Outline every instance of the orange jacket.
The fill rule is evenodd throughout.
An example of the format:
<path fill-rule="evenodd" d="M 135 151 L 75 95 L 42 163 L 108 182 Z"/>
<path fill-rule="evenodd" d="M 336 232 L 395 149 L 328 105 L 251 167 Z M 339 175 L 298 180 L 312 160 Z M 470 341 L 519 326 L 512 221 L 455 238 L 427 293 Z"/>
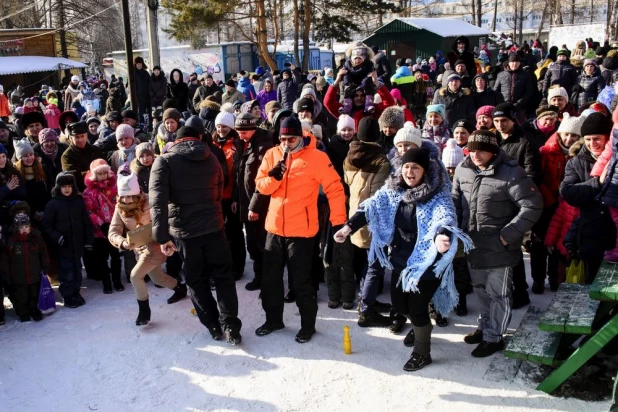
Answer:
<path fill-rule="evenodd" d="M 1 93 L 0 94 L 0 117 L 8 117 L 11 115 L 11 111 L 10 111 L 8 99 L 5 94 Z"/>
<path fill-rule="evenodd" d="M 226 160 L 228 171 L 228 177 L 229 175 L 228 184 L 224 187 L 223 192 L 222 199 L 226 200 L 232 198 L 232 194 L 235 182 L 234 165 L 234 158 L 236 151 L 235 142 L 235 138 L 231 135 L 231 131 L 229 137 L 223 144 L 219 143 L 216 139 L 216 131 L 213 140 L 214 145 L 220 148 L 224 152 Z"/>
<path fill-rule="evenodd" d="M 271 196 L 265 227 L 269 233 L 285 237 L 297 237 L 310 238 L 316 235 L 319 229 L 318 214 L 318 197 L 320 184 L 328 199 L 330 210 L 330 220 L 333 226 L 345 224 L 346 218 L 345 196 L 340 177 L 334 168 L 327 155 L 311 146 L 309 138 L 304 138 L 305 147 L 295 153 L 289 154 L 286 161 L 287 169 L 282 180 L 278 181 L 274 178 L 268 176 L 269 171 L 283 158 L 283 151 L 279 145 L 267 151 L 256 176 L 256 189 L 262 194 Z"/>

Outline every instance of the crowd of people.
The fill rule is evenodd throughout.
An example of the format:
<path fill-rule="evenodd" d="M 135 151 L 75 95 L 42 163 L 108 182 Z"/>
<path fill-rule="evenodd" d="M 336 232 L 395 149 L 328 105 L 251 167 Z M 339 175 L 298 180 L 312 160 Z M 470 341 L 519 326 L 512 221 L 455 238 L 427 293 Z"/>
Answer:
<path fill-rule="evenodd" d="M 137 325 L 147 325 L 151 317 L 146 281 L 171 290 L 170 305 L 190 295 L 198 317 L 214 339 L 238 345 L 242 340 L 235 281 L 244 276 L 247 252 L 253 263 L 253 278 L 244 288 L 259 293 L 266 321 L 254 332 L 261 337 L 283 328 L 284 303 L 296 302 L 302 321 L 295 341 L 306 344 L 316 332 L 319 287 L 325 280 L 329 309 L 359 310 L 359 327 L 384 327 L 399 335 L 409 319 L 412 326 L 402 343 L 415 349 L 403 369 L 411 372 L 431 364 L 432 317 L 438 327 L 446 326 L 451 312 L 463 317 L 468 314 L 467 295 L 474 292 L 481 306 L 478 327 L 463 340 L 476 346 L 471 356 L 486 357 L 504 349 L 503 338 L 514 310 L 530 303 L 523 251 L 529 252 L 533 293 L 544 294 L 547 282 L 554 292 L 565 279 L 565 269 L 574 258 L 584 262 L 586 282 L 591 284 L 603 260 L 617 264 L 618 181 L 613 124 L 617 121 L 615 87 L 618 76 L 618 47 L 581 41 L 574 50 L 550 48 L 544 56 L 539 42 L 499 51 L 494 65 L 488 49 L 472 50 L 466 37 L 458 37 L 449 53 L 422 59 L 397 59 L 394 72 L 384 52 L 359 42 L 351 44 L 337 69 L 325 68 L 320 74 L 306 73 L 290 64 L 274 72 L 258 67 L 254 73 L 239 71 L 223 84 L 215 84 L 211 75 L 184 74 L 175 68 L 168 79 L 158 65 L 150 73 L 140 56 L 134 62 L 138 108 L 129 109 L 123 79 L 73 77 L 63 91 L 44 90 L 29 98 L 19 86 L 6 97 L 0 85 L 0 218 L 2 246 L 0 275 L 19 321 L 43 320 L 37 303 L 42 275 L 57 279 L 65 308 L 77 308 L 87 303 L 81 294 L 82 260 L 87 277 L 101 282 L 103 293 L 121 292 L 130 281 L 138 303 Z M 391 271 L 390 304 L 378 301 L 387 271 Z M 283 279 L 287 267 L 287 293 Z"/>

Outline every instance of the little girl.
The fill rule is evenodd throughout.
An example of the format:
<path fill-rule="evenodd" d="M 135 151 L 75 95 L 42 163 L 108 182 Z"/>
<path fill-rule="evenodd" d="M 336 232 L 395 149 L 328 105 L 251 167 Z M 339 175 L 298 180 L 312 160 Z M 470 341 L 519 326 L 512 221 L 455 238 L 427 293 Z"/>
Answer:
<path fill-rule="evenodd" d="M 116 137 L 118 150 L 113 153 L 110 159 L 110 165 L 113 170 L 117 170 L 123 163 L 130 163 L 136 158 L 136 141 L 133 127 L 127 124 L 122 124 L 117 127 L 115 134 Z"/>
<path fill-rule="evenodd" d="M 173 108 L 168 108 L 163 114 L 162 122 L 159 125 L 157 130 L 155 151 L 159 154 L 163 153 L 163 149 L 167 143 L 174 142 L 176 139 L 176 133 L 180 126 L 180 120 L 181 116 L 179 111 Z"/>
<path fill-rule="evenodd" d="M 15 216 L 7 244 L 2 254 L 2 271 L 8 275 L 10 287 L 10 299 L 21 322 L 27 322 L 31 320 L 40 321 L 44 316 L 38 308 L 38 301 L 42 274 L 49 273 L 49 261 L 47 251 L 40 232 L 32 228 L 29 217 L 25 214 L 19 214 Z"/>
<path fill-rule="evenodd" d="M 148 193 L 149 187 L 150 172 L 154 161 L 154 150 L 152 144 L 147 142 L 139 144 L 135 149 L 136 155 L 135 159 L 132 160 L 130 166 L 130 170 L 137 175 L 139 185 L 144 193 Z"/>
<path fill-rule="evenodd" d="M 423 127 L 422 136 L 423 139 L 427 139 L 435 143 L 441 149 L 443 149 L 446 143 L 451 136 L 451 134 L 446 120 L 445 111 L 445 106 L 442 104 L 432 104 L 427 107 L 426 119 L 427 119 Z"/>
<path fill-rule="evenodd" d="M 84 178 L 86 188 L 83 195 L 87 211 L 93 226 L 94 246 L 93 267 L 100 271 L 100 278 L 103 284 L 103 294 L 112 294 L 112 283 L 115 291 L 123 291 L 124 287 L 121 282 L 121 263 L 119 251 L 111 245 L 107 238 L 115 207 L 117 194 L 116 177 L 105 160 L 96 158 L 90 165 L 90 169 Z M 111 281 L 110 278 L 110 268 L 107 263 L 108 257 L 111 257 Z"/>
<path fill-rule="evenodd" d="M 124 251 L 134 250 L 137 255 L 137 262 L 131 272 L 131 282 L 137 298 L 139 309 L 136 325 L 141 326 L 149 323 L 151 314 L 148 292 L 144 279 L 148 273 L 155 284 L 174 290 L 174 294 L 167 300 L 168 305 L 177 302 L 188 295 L 186 286 L 162 271 L 161 264 L 166 261 L 166 256 L 162 253 L 159 244 L 153 240 L 145 245 L 138 247 L 130 243 L 124 234 L 141 226 L 149 225 L 151 223 L 150 208 L 147 196 L 141 191 L 137 176 L 133 173 L 126 175 L 120 174 L 118 180 L 118 190 L 119 200 L 115 208 L 108 236 L 112 245 Z"/>

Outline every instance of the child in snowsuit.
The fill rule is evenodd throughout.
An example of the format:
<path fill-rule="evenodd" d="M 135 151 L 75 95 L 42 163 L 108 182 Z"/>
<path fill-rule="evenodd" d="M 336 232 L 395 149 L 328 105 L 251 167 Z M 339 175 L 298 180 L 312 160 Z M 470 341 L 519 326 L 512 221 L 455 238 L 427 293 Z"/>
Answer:
<path fill-rule="evenodd" d="M 64 300 L 64 306 L 70 308 L 76 308 L 86 303 L 80 292 L 82 281 L 82 267 L 81 260 L 85 249 L 91 250 L 94 243 L 92 231 L 92 225 L 83 198 L 79 192 L 73 174 L 68 172 L 61 172 L 56 178 L 56 185 L 52 190 L 52 198 L 46 206 L 43 221 L 43 227 L 46 234 L 54 243 L 55 251 L 59 266 L 58 278 L 60 282 L 59 291 Z"/>
<path fill-rule="evenodd" d="M 103 294 L 112 294 L 112 283 L 115 290 L 119 292 L 125 290 L 120 278 L 121 268 L 121 263 L 119 251 L 111 245 L 107 238 L 108 232 L 115 208 L 117 192 L 116 177 L 105 160 L 97 159 L 92 162 L 84 180 L 86 188 L 83 195 L 87 211 L 93 226 L 94 242 L 94 262 L 92 267 L 96 267 L 103 283 Z M 110 278 L 110 268 L 107 263 L 108 257 L 111 257 L 111 281 Z"/>
<path fill-rule="evenodd" d="M 2 271 L 8 275 L 10 298 L 17 314 L 21 322 L 27 322 L 31 320 L 40 321 L 43 317 L 42 312 L 37 308 L 41 281 L 41 275 L 47 273 L 49 269 L 48 255 L 40 232 L 31 227 L 30 220 L 26 214 L 18 214 L 15 218 L 7 244 L 2 254 Z"/>
<path fill-rule="evenodd" d="M 438 146 L 441 150 L 445 147 L 446 143 L 451 136 L 445 113 L 445 106 L 441 104 L 432 104 L 427 107 L 426 117 L 426 121 L 423 126 L 422 134 L 422 138 L 430 140 Z"/>
<path fill-rule="evenodd" d="M 373 52 L 368 46 L 357 40 L 346 52 L 347 59 L 343 67 L 347 72 L 343 78 L 343 105 L 339 110 L 339 114 L 350 114 L 352 109 L 354 94 L 357 90 L 362 90 L 365 95 L 365 105 L 364 109 L 365 113 L 371 114 L 375 112 L 374 99 L 377 88 L 372 79 L 368 76 L 374 71 L 373 58 Z"/>

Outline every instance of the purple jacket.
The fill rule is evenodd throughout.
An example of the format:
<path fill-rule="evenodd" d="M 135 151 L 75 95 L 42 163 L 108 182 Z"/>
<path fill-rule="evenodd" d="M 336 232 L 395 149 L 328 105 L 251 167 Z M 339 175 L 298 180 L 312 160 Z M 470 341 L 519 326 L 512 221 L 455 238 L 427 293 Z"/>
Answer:
<path fill-rule="evenodd" d="M 264 89 L 257 94 L 257 99 L 259 103 L 260 107 L 262 111 L 262 118 L 265 119 L 267 114 L 265 112 L 265 107 L 268 102 L 277 100 L 277 91 L 275 90 L 271 90 L 270 92 L 266 92 Z"/>

